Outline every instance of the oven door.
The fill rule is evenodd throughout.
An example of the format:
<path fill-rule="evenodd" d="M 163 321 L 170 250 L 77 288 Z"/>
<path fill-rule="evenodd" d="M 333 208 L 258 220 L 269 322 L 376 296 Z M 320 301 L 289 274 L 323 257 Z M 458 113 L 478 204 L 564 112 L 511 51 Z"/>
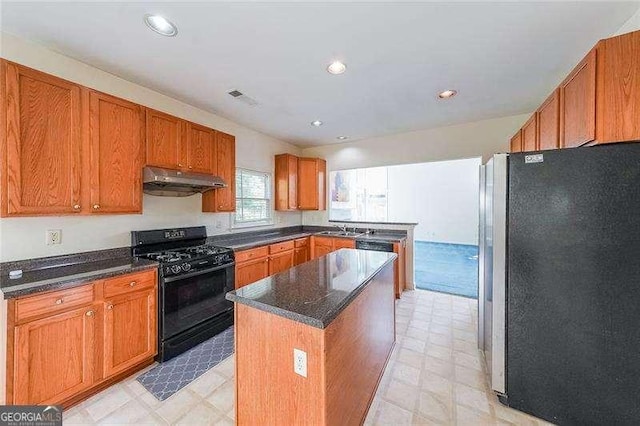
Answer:
<path fill-rule="evenodd" d="M 166 340 L 182 332 L 186 331 L 218 316 L 233 310 L 233 303 L 225 299 L 226 292 L 234 290 L 234 264 L 230 264 L 180 275 L 163 278 L 161 302 L 161 339 Z"/>

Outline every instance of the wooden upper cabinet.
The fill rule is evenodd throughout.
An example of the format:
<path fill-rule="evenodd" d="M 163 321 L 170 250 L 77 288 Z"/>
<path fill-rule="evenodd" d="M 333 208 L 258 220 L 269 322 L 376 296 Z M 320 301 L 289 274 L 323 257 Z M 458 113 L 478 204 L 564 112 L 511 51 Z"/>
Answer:
<path fill-rule="evenodd" d="M 303 210 L 326 210 L 326 161 L 318 158 L 298 158 L 298 193 L 298 209 Z"/>
<path fill-rule="evenodd" d="M 89 91 L 89 163 L 87 168 L 90 172 L 90 200 L 88 208 L 92 213 L 142 213 L 142 179 L 144 128 L 144 111 L 139 105 L 98 92 Z"/>
<path fill-rule="evenodd" d="M 560 147 L 565 148 L 580 146 L 595 140 L 596 104 L 596 49 L 593 49 L 576 67 L 566 79 L 560 84 Z"/>
<path fill-rule="evenodd" d="M 215 131 L 206 127 L 193 123 L 188 122 L 185 124 L 186 130 L 186 141 L 184 148 L 185 153 L 184 156 L 188 171 L 210 174 L 216 174 L 215 137 Z"/>
<path fill-rule="evenodd" d="M 26 215 L 63 214 L 79 212 L 81 208 L 81 86 L 10 62 L 2 61 L 1 68 L 4 79 L 1 111 L 5 144 L 1 155 L 5 160 L 0 171 L 1 179 L 1 216 Z"/>
<path fill-rule="evenodd" d="M 523 132 L 519 131 L 511 138 L 510 143 L 510 151 L 511 153 L 515 153 L 522 152 L 523 148 L 522 147 L 522 133 Z"/>
<path fill-rule="evenodd" d="M 236 209 L 236 199 L 235 176 L 236 171 L 235 164 L 235 137 L 228 134 L 216 131 L 215 153 L 216 163 L 216 173 L 226 182 L 227 187 L 209 191 L 203 194 L 202 203 L 202 210 L 205 212 L 234 212 Z"/>
<path fill-rule="evenodd" d="M 640 140 L 640 30 L 604 40 L 597 45 L 597 112 L 596 137 L 597 143 L 604 143 L 635 140 Z"/>
<path fill-rule="evenodd" d="M 183 157 L 184 153 L 181 151 L 182 133 L 184 129 L 183 120 L 161 112 L 150 109 L 146 109 L 146 164 L 152 166 L 162 167 L 174 169 L 186 167 Z"/>
<path fill-rule="evenodd" d="M 537 115 L 534 113 L 530 119 L 525 123 L 521 131 L 522 137 L 522 151 L 527 152 L 536 151 L 538 146 L 537 139 Z"/>
<path fill-rule="evenodd" d="M 559 90 L 555 90 L 547 99 L 537 111 L 537 128 L 538 150 L 544 150 L 555 149 L 559 148 L 560 114 L 560 99 Z"/>
<path fill-rule="evenodd" d="M 103 378 L 111 377 L 155 355 L 157 346 L 156 335 L 156 286 L 147 290 L 130 292 L 105 301 L 104 310 L 104 341 Z"/>
<path fill-rule="evenodd" d="M 290 154 L 281 154 L 275 156 L 275 210 L 284 211 L 297 210 L 298 206 L 298 199 L 297 195 L 298 189 L 297 183 L 298 177 L 298 157 Z"/>
<path fill-rule="evenodd" d="M 12 386 L 13 392 L 12 404 L 56 404 L 90 388 L 94 383 L 94 354 L 98 324 L 95 307 L 90 305 L 19 325 L 14 330 L 13 361 L 13 370 L 10 374 L 14 377 Z"/>

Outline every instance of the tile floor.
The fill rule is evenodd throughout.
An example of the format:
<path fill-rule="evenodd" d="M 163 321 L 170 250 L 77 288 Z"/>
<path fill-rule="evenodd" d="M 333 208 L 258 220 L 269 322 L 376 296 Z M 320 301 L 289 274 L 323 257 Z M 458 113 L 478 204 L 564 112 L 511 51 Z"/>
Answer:
<path fill-rule="evenodd" d="M 397 305 L 397 340 L 395 348 L 365 422 L 369 425 L 545 425 L 546 422 L 502 406 L 488 389 L 480 356 L 476 348 L 476 324 L 477 306 L 475 300 L 446 294 L 419 290 L 404 293 Z M 107 389 L 64 413 L 64 424 L 105 424 L 166 425 L 170 424 L 201 425 L 225 425 L 234 423 L 234 360 L 230 357 L 163 402 L 157 400 L 132 377 Z"/>

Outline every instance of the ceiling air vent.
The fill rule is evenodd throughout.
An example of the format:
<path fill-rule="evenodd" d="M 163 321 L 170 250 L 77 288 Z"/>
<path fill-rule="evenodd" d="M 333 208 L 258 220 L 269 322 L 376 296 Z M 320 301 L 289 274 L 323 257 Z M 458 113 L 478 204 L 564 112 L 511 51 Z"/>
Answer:
<path fill-rule="evenodd" d="M 234 98 L 250 106 L 254 106 L 258 104 L 254 99 L 247 96 L 238 90 L 235 89 L 228 92 L 228 94 Z"/>

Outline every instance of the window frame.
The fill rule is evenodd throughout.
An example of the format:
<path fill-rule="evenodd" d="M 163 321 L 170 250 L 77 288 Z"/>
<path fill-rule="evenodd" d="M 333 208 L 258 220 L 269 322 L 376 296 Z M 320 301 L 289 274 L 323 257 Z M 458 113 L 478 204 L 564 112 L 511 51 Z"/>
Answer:
<path fill-rule="evenodd" d="M 233 214 L 233 219 L 231 223 L 232 228 L 245 228 L 265 226 L 274 224 L 273 173 L 256 170 L 240 167 L 236 167 L 234 179 L 237 179 L 239 173 L 244 173 L 252 175 L 261 176 L 266 179 L 265 187 L 267 191 L 267 197 L 265 198 L 244 197 L 242 193 L 242 185 L 236 185 L 236 210 Z M 267 200 L 267 217 L 255 220 L 238 220 L 239 216 L 238 212 L 242 210 L 241 205 L 237 202 L 241 200 Z"/>

